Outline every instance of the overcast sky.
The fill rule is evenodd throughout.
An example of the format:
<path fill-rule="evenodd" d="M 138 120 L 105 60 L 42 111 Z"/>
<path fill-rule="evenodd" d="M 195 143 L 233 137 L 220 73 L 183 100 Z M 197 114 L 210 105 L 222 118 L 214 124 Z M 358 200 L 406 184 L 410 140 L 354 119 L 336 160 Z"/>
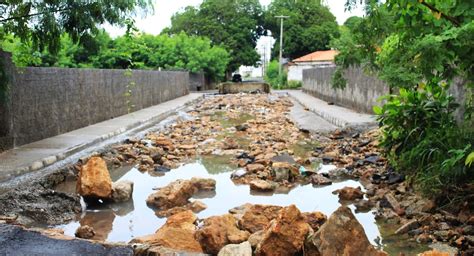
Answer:
<path fill-rule="evenodd" d="M 162 29 L 170 25 L 170 19 L 173 14 L 181 10 L 188 5 L 197 6 L 203 1 L 201 0 L 155 0 L 154 3 L 155 10 L 154 14 L 147 16 L 143 18 L 139 17 L 136 18 L 136 26 L 142 31 L 151 34 L 159 34 Z M 344 11 L 344 4 L 346 0 L 326 0 L 326 2 L 332 12 L 336 17 L 339 24 L 341 24 L 349 17 L 355 15 L 362 16 L 363 12 L 360 8 L 349 13 Z M 114 37 L 122 34 L 125 32 L 123 28 L 118 28 L 109 26 L 105 26 L 106 30 Z M 260 0 L 260 3 L 264 6 L 268 5 L 272 0 Z"/>

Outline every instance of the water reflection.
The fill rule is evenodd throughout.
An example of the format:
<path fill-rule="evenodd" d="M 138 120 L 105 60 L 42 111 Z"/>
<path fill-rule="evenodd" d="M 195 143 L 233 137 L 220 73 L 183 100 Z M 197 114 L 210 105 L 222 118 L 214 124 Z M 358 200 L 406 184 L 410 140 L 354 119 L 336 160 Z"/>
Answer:
<path fill-rule="evenodd" d="M 235 185 L 230 178 L 231 168 L 223 168 L 224 172 L 218 172 L 220 164 L 210 164 L 203 159 L 194 163 L 187 164 L 169 172 L 161 177 L 153 177 L 146 173 L 142 173 L 134 168 L 120 176 L 119 180 L 129 180 L 134 182 L 133 201 L 123 204 L 113 204 L 101 209 L 88 209 L 79 220 L 59 227 L 64 229 L 66 234 L 73 235 L 79 225 L 84 224 L 92 226 L 99 235 L 94 238 L 116 242 L 121 241 L 126 242 L 134 237 L 152 234 L 165 223 L 166 219 L 157 217 L 152 209 L 147 206 L 145 200 L 153 192 L 153 188 L 162 187 L 177 179 L 188 179 L 195 177 L 212 178 L 216 180 L 216 191 L 211 193 L 199 193 L 192 200 L 199 199 L 207 205 L 207 209 L 197 214 L 201 218 L 228 213 L 229 209 L 248 203 L 257 204 L 267 204 L 285 206 L 295 204 L 302 212 L 320 211 L 329 215 L 340 206 L 337 196 L 331 193 L 335 190 L 347 186 L 361 186 L 358 182 L 350 180 L 337 183 L 329 186 L 315 188 L 310 184 L 297 186 L 290 190 L 284 190 L 273 193 L 259 193 L 251 191 L 247 185 Z M 380 235 L 373 214 L 369 213 L 357 213 L 356 217 L 363 225 L 370 241 L 377 239 Z"/>

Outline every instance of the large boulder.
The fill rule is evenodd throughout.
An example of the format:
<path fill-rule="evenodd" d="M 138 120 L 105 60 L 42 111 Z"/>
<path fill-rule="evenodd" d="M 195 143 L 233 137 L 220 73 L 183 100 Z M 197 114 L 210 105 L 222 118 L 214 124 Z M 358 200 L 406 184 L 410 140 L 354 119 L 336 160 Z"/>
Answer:
<path fill-rule="evenodd" d="M 263 205 L 257 204 L 255 205 L 251 205 L 247 207 L 239 222 L 240 227 L 245 230 L 249 231 L 250 233 L 254 233 L 265 228 L 269 224 L 271 220 L 275 219 L 278 215 L 279 211 L 283 208 L 281 206 L 267 205 Z"/>
<path fill-rule="evenodd" d="M 91 157 L 87 162 L 80 170 L 76 188 L 76 192 L 85 198 L 89 198 L 106 199 L 110 198 L 112 194 L 112 181 L 105 161 L 100 157 Z"/>
<path fill-rule="evenodd" d="M 313 255 L 330 256 L 340 255 L 363 256 L 382 256 L 387 254 L 381 251 L 376 250 L 370 243 L 361 224 L 357 220 L 348 206 L 340 206 L 329 218 L 309 240 L 309 246 L 314 246 Z"/>
<path fill-rule="evenodd" d="M 257 255 L 294 255 L 303 249 L 304 242 L 307 235 L 311 229 L 304 216 L 294 205 L 291 205 L 282 209 L 276 219 L 273 220 L 265 230 L 263 236 L 262 241 L 258 244 L 256 252 Z"/>
<path fill-rule="evenodd" d="M 197 218 L 192 211 L 184 211 L 169 217 L 165 225 L 162 227 L 154 234 L 133 239 L 130 243 L 137 243 L 146 244 L 154 247 L 161 246 L 181 251 L 202 253 L 202 249 L 200 244 L 195 238 L 196 227 L 194 224 Z"/>
<path fill-rule="evenodd" d="M 230 244 L 234 244 L 241 243 L 247 240 L 250 234 L 249 232 L 240 230 L 237 226 L 237 221 L 233 215 L 229 214 L 227 214 L 220 216 L 213 216 L 208 218 L 204 220 L 204 224 L 202 228 L 197 231 L 196 236 L 202 247 L 205 252 L 211 254 L 217 254 L 225 245 Z"/>
<path fill-rule="evenodd" d="M 169 209 L 177 206 L 181 206 L 187 204 L 189 199 L 196 192 L 196 188 L 192 185 L 194 184 L 188 180 L 179 179 L 161 188 L 156 192 L 150 195 L 146 200 L 147 204 L 155 207 L 161 209 Z"/>
<path fill-rule="evenodd" d="M 112 200 L 116 202 L 125 202 L 131 199 L 133 191 L 133 182 L 126 180 L 122 181 L 120 181 L 112 183 Z"/>
<path fill-rule="evenodd" d="M 192 178 L 191 180 L 183 180 L 179 179 L 158 190 L 158 191 L 152 194 L 148 197 L 146 201 L 148 205 L 158 208 L 160 210 L 166 210 L 175 207 L 187 205 L 189 203 L 189 198 L 191 198 L 194 194 L 200 190 L 211 190 L 215 189 L 215 181 L 211 179 Z"/>

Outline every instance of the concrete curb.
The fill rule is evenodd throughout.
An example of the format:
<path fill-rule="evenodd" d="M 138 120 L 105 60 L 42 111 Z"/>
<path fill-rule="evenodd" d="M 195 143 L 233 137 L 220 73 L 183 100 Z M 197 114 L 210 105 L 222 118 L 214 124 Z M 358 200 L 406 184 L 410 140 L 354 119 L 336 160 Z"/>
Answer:
<path fill-rule="evenodd" d="M 43 169 L 69 157 L 92 146 L 128 132 L 138 132 L 146 129 L 173 115 L 178 111 L 191 105 L 203 98 L 204 94 L 200 95 L 199 96 L 187 102 L 183 105 L 177 106 L 157 115 L 137 121 L 113 131 L 100 135 L 93 139 L 85 143 L 78 144 L 66 149 L 60 153 L 51 155 L 38 160 L 33 161 L 25 165 L 14 167 L 10 170 L 6 169 L 0 170 L 0 182 L 3 182 L 18 176 Z M 160 104 L 152 107 L 162 105 Z"/>
<path fill-rule="evenodd" d="M 375 116 L 367 114 L 363 114 L 355 112 L 352 110 L 338 106 L 332 105 L 327 104 L 327 102 L 321 100 L 309 94 L 307 94 L 299 90 L 292 91 L 283 91 L 291 97 L 310 111 L 316 114 L 330 123 L 339 127 L 345 129 L 365 130 L 377 127 L 378 124 L 375 119 Z"/>

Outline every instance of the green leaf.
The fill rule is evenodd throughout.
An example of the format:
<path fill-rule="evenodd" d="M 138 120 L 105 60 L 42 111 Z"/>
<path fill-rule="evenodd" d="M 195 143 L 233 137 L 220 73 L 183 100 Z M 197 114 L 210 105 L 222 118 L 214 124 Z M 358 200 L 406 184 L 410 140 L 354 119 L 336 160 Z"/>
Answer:
<path fill-rule="evenodd" d="M 473 162 L 474 164 L 474 151 L 470 153 L 467 157 L 465 163 L 466 166 L 470 167 L 472 164 Z"/>
<path fill-rule="evenodd" d="M 374 107 L 373 105 L 373 110 L 375 114 L 380 115 L 384 112 L 383 111 L 382 107 L 375 105 Z"/>

